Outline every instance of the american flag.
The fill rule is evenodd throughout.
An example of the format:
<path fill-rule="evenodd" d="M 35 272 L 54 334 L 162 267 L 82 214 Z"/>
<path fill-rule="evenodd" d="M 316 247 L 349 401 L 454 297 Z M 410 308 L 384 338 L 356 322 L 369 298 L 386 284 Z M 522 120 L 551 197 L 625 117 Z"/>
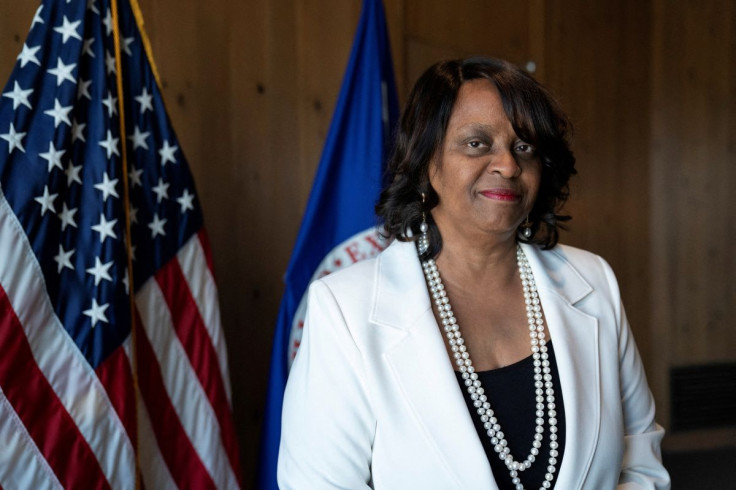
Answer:
<path fill-rule="evenodd" d="M 165 110 L 150 58 L 136 0 L 44 0 L 38 9 L 11 76 L 0 96 L 0 488 L 135 488 L 138 480 L 143 488 L 237 488 L 241 484 L 224 339 L 221 328 L 211 256 L 193 180 Z M 132 282 L 128 271 L 129 255 L 132 263 Z"/>

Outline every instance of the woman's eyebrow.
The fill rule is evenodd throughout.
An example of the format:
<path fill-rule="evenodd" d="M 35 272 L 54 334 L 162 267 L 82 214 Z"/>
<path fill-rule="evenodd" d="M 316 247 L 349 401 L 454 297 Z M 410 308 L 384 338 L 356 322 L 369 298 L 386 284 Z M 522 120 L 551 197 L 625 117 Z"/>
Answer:
<path fill-rule="evenodd" d="M 485 132 L 490 133 L 495 135 L 496 131 L 492 125 L 485 124 L 472 122 L 472 123 L 465 124 L 458 127 L 458 130 L 473 130 Z"/>

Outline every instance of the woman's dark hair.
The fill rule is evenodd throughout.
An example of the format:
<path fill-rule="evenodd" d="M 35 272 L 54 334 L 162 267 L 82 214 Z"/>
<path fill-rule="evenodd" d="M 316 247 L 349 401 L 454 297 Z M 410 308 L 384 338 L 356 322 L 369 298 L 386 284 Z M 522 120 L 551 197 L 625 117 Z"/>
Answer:
<path fill-rule="evenodd" d="M 474 79 L 486 79 L 492 82 L 499 92 L 505 112 L 519 138 L 535 147 L 542 164 L 541 182 L 537 198 L 529 217 L 532 235 L 528 238 L 517 232 L 518 241 L 539 244 L 548 250 L 558 243 L 560 224 L 571 217 L 558 214 L 569 195 L 568 179 L 576 173 L 574 156 L 569 146 L 568 135 L 571 131 L 571 124 L 551 94 L 528 74 L 509 62 L 491 58 L 470 58 L 463 60 L 442 61 L 432 66 L 419 78 L 411 92 L 401 117 L 393 153 L 388 165 L 392 180 L 382 192 L 376 207 L 376 212 L 383 222 L 385 235 L 404 241 L 414 241 L 417 237 L 424 212 L 429 226 L 429 249 L 422 255 L 423 259 L 437 256 L 442 247 L 442 239 L 429 211 L 438 204 L 438 196 L 429 183 L 429 169 L 431 160 L 442 144 L 453 107 L 462 83 Z"/>

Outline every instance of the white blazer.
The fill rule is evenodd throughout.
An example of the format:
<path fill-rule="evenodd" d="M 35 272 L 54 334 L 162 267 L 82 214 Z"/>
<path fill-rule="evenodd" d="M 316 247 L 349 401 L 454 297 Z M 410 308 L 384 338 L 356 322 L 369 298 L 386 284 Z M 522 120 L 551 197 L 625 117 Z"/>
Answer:
<path fill-rule="evenodd" d="M 281 489 L 497 489 L 488 460 L 474 427 L 432 311 L 429 295 L 414 244 L 395 241 L 380 255 L 314 282 L 309 289 L 308 309 L 301 345 L 291 371 L 285 394 L 277 480 Z M 562 245 L 550 251 L 522 245 L 534 274 L 555 352 L 564 404 L 566 429 L 564 455 L 555 477 L 557 489 L 669 489 L 669 475 L 661 463 L 660 443 L 665 431 L 654 422 L 654 403 L 620 299 L 617 282 L 607 262 L 594 254 Z"/>

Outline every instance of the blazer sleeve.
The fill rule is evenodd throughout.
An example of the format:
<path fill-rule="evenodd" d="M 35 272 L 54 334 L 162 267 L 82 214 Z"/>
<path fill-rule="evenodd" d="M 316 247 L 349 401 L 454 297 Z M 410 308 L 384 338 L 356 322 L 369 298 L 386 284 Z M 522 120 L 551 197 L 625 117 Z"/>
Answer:
<path fill-rule="evenodd" d="M 660 446 L 665 430 L 655 422 L 655 407 L 653 397 L 649 388 L 641 359 L 636 345 L 621 301 L 617 282 L 610 266 L 601 259 L 611 289 L 618 304 L 619 352 L 619 370 L 624 428 L 624 452 L 617 490 L 642 490 L 647 489 L 670 490 L 670 477 L 662 463 Z"/>
<path fill-rule="evenodd" d="M 375 422 L 366 387 L 362 358 L 335 297 L 324 282 L 316 281 L 310 288 L 302 341 L 289 375 L 283 403 L 282 426 L 277 475 L 279 487 L 284 490 L 309 488 L 332 489 L 352 489 L 371 488 L 371 448 L 375 430 Z"/>

